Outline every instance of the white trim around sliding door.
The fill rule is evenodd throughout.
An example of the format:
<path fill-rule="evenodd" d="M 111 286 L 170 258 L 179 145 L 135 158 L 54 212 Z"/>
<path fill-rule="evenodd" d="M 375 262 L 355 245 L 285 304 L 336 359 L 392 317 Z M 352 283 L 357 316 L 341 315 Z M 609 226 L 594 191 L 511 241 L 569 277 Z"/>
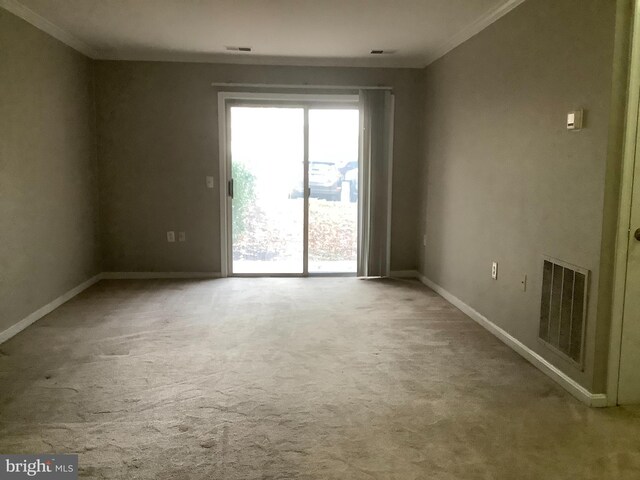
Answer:
<path fill-rule="evenodd" d="M 309 246 L 309 189 L 310 191 L 309 182 L 309 108 L 305 107 L 303 111 L 304 120 L 303 131 L 303 217 L 303 276 L 309 276 L 309 264 L 308 260 Z"/>
<path fill-rule="evenodd" d="M 226 277 L 232 274 L 231 239 L 231 205 L 228 194 L 228 185 L 231 169 L 229 149 L 228 112 L 230 103 L 236 101 L 242 101 L 249 105 L 259 105 L 263 102 L 275 103 L 279 106 L 305 108 L 305 121 L 307 117 L 309 108 L 320 105 L 358 104 L 358 95 L 348 94 L 298 94 L 276 93 L 240 92 L 218 92 L 218 99 L 219 162 L 220 218 L 220 242 L 221 276 Z M 296 274 L 287 275 L 264 274 L 266 275 L 242 275 L 245 276 L 301 276 Z M 308 229 L 306 223 L 309 219 L 305 218 L 305 233 Z M 308 275 L 307 267 L 302 275 Z M 304 182 L 308 182 L 306 172 Z"/>
<path fill-rule="evenodd" d="M 226 125 L 227 120 L 226 105 L 226 101 L 224 96 L 221 92 L 218 96 L 218 131 L 219 153 L 219 192 L 220 196 L 219 200 L 220 214 L 220 244 L 221 250 L 220 263 L 221 277 L 227 277 L 229 273 L 228 261 L 228 257 L 227 253 L 228 249 L 227 223 L 228 217 L 227 208 L 228 210 L 227 199 L 227 141 L 226 134 L 227 130 Z"/>

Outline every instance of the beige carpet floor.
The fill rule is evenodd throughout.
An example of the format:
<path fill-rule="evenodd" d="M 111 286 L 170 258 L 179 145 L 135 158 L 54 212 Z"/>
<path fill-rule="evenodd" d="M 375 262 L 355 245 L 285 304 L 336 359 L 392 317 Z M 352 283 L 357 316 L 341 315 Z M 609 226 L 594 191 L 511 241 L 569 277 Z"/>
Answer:
<path fill-rule="evenodd" d="M 415 281 L 339 279 L 236 279 L 204 280 L 101 281 L 0 347 L 0 453 L 79 452 L 81 478 L 112 479 L 401 479 L 500 479 L 511 480 L 594 479 L 640 479 L 640 410 L 631 408 L 589 409 L 441 298 Z"/>

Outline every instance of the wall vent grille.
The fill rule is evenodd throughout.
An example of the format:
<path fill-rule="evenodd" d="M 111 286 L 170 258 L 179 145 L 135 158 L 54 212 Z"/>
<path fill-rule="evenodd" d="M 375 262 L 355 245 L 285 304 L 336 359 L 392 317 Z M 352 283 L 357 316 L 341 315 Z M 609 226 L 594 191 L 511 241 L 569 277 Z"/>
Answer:
<path fill-rule="evenodd" d="M 225 46 L 225 49 L 228 51 L 251 52 L 252 51 L 252 47 L 231 46 Z"/>
<path fill-rule="evenodd" d="M 583 350 L 585 335 L 589 274 L 588 270 L 554 259 L 546 257 L 544 259 L 539 333 L 539 338 L 549 346 L 582 368 L 583 362 Z"/>

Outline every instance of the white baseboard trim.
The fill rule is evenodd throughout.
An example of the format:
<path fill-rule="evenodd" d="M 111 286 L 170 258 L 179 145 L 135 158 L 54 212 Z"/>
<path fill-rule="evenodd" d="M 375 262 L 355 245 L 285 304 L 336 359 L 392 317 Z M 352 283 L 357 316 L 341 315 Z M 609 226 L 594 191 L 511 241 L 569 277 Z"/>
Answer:
<path fill-rule="evenodd" d="M 102 274 L 98 274 L 93 277 L 80 284 L 32 313 L 15 324 L 0 333 L 0 344 L 5 342 L 38 320 L 51 312 L 66 302 L 97 282 L 102 278 Z"/>
<path fill-rule="evenodd" d="M 604 407 L 608 406 L 606 394 L 596 394 L 589 391 L 545 359 L 471 307 L 439 285 L 417 272 L 417 278 L 423 283 L 459 309 L 507 345 L 564 388 L 576 398 L 586 404 L 593 407 Z"/>
<path fill-rule="evenodd" d="M 104 272 L 94 276 L 55 299 L 0 333 L 0 344 L 4 343 L 38 320 L 51 312 L 66 302 L 102 279 L 158 279 L 221 278 L 221 272 Z"/>
<path fill-rule="evenodd" d="M 221 272 L 103 272 L 102 277 L 104 279 L 180 279 L 221 278 L 222 276 Z"/>
<path fill-rule="evenodd" d="M 563 387 L 570 393 L 583 402 L 593 407 L 604 407 L 608 406 L 606 394 L 595 394 L 590 392 L 545 359 L 458 298 L 414 269 L 403 271 L 392 271 L 390 276 L 398 278 L 416 278 L 459 309 L 502 341 Z M 97 282 L 102 279 L 176 279 L 199 278 L 221 278 L 221 272 L 104 272 L 89 279 L 55 299 L 0 333 L 0 344 L 8 340 L 44 316 Z"/>
<path fill-rule="evenodd" d="M 400 278 L 411 278 L 418 279 L 419 277 L 419 272 L 416 270 L 399 270 L 395 271 L 391 271 L 390 274 L 391 277 Z"/>

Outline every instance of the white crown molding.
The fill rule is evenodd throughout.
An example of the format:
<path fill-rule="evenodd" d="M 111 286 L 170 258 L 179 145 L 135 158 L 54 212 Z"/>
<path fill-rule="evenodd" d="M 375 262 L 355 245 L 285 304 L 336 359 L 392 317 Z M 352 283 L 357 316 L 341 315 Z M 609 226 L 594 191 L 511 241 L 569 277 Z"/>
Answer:
<path fill-rule="evenodd" d="M 187 62 L 204 63 L 218 63 L 264 65 L 337 67 L 403 68 L 424 68 L 475 35 L 524 2 L 526 0 L 509 0 L 480 17 L 434 49 L 432 53 L 422 60 L 417 58 L 389 57 L 383 61 L 366 58 L 326 58 L 263 56 L 251 55 L 232 55 L 221 53 L 171 52 L 108 52 L 101 53 L 73 35 L 22 4 L 17 0 L 0 0 L 0 6 L 34 26 L 76 50 L 93 59 L 109 60 Z"/>
<path fill-rule="evenodd" d="M 65 44 L 85 55 L 94 59 L 99 57 L 97 51 L 79 39 L 22 4 L 17 0 L 0 0 L 0 8 L 3 8 L 13 14 Z"/>
<path fill-rule="evenodd" d="M 464 28 L 434 49 L 433 53 L 426 58 L 425 66 L 429 65 L 449 52 L 474 36 L 505 15 L 525 1 L 526 0 L 508 0 L 503 4 L 491 10 L 481 17 Z"/>
<path fill-rule="evenodd" d="M 397 68 L 420 69 L 424 68 L 424 62 L 420 56 L 374 58 L 364 57 L 305 57 L 260 55 L 239 53 L 235 54 L 230 53 L 210 52 L 141 51 L 130 51 L 113 50 L 101 52 L 97 59 L 115 61 L 174 62 L 221 64 L 312 67 L 383 68 Z"/>

